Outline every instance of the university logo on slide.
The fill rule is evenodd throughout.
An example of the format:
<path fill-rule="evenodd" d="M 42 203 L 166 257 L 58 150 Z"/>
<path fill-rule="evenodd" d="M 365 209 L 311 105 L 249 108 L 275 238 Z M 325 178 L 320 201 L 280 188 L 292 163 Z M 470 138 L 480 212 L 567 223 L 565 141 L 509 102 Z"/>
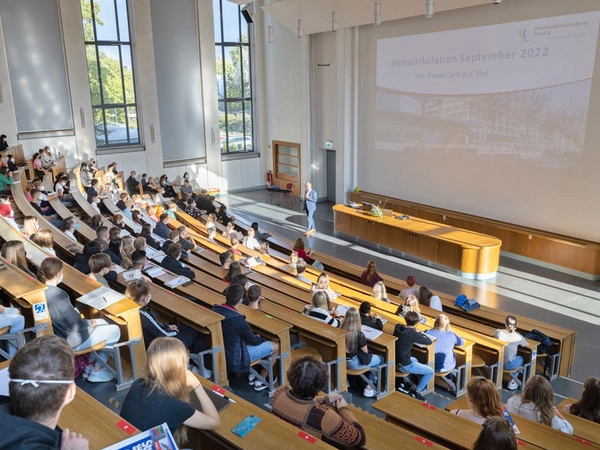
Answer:
<path fill-rule="evenodd" d="M 529 38 L 528 35 L 527 29 L 521 29 L 519 32 L 520 37 L 524 40 L 524 41 L 529 42 L 533 40 L 533 37 Z"/>

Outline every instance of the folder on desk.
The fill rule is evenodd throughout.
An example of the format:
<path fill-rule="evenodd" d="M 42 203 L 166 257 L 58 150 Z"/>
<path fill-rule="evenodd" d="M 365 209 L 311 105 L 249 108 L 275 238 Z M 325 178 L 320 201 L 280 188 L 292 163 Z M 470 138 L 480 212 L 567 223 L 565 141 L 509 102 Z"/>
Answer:
<path fill-rule="evenodd" d="M 178 449 L 167 423 L 163 423 L 163 424 L 126 439 L 118 443 L 104 449 L 105 450 L 133 450 L 151 448 L 151 449 L 170 450 L 178 450 Z"/>
<path fill-rule="evenodd" d="M 77 299 L 78 302 L 86 305 L 98 310 L 101 310 L 121 300 L 125 296 L 109 288 L 102 286 Z"/>
<path fill-rule="evenodd" d="M 368 326 L 362 325 L 362 330 L 368 340 L 372 340 L 372 341 L 378 338 L 383 332 L 374 328 Z"/>
<path fill-rule="evenodd" d="M 179 286 L 190 282 L 191 281 L 189 278 L 182 276 L 178 276 L 169 281 L 164 283 L 166 288 L 167 287 L 173 289 Z"/>

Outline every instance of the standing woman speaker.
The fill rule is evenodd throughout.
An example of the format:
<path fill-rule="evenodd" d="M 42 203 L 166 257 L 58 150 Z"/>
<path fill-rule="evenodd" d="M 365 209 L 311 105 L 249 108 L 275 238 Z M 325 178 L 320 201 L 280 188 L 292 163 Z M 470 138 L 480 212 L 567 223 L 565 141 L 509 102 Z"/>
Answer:
<path fill-rule="evenodd" d="M 308 220 L 306 232 L 303 235 L 308 236 L 316 233 L 313 215 L 316 209 L 317 198 L 317 192 L 312 189 L 312 185 L 310 182 L 306 182 L 304 210 L 306 211 Z"/>

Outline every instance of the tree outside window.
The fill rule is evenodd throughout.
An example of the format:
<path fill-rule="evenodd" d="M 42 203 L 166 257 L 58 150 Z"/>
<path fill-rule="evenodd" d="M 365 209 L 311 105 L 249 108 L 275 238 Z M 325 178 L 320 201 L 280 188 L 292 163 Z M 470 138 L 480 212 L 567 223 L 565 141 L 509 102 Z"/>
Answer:
<path fill-rule="evenodd" d="M 215 42 L 217 82 L 219 117 L 220 147 L 223 154 L 254 151 L 253 138 L 253 125 L 251 67 L 251 53 L 249 27 L 241 14 L 241 7 L 225 0 L 213 0 L 213 5 L 215 28 Z"/>
<path fill-rule="evenodd" d="M 94 128 L 97 148 L 139 144 L 138 122 L 133 70 L 128 8 L 127 0 L 80 0 L 81 6 L 90 90 L 92 102 Z"/>

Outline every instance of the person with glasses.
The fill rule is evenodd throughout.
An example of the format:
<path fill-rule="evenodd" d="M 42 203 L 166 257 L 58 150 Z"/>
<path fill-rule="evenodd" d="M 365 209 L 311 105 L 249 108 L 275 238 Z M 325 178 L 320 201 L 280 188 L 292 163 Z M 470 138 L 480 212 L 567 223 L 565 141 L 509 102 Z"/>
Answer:
<path fill-rule="evenodd" d="M 522 357 L 517 354 L 518 347 L 529 347 L 525 339 L 517 330 L 517 320 L 515 316 L 510 315 L 505 318 L 505 330 L 499 329 L 495 331 L 494 336 L 497 339 L 508 343 L 504 350 L 504 370 L 512 370 L 517 369 L 523 365 L 524 361 Z M 508 384 L 506 389 L 513 390 L 518 388 L 519 384 L 515 381 L 518 376 L 518 373 L 510 373 L 512 378 Z"/>

